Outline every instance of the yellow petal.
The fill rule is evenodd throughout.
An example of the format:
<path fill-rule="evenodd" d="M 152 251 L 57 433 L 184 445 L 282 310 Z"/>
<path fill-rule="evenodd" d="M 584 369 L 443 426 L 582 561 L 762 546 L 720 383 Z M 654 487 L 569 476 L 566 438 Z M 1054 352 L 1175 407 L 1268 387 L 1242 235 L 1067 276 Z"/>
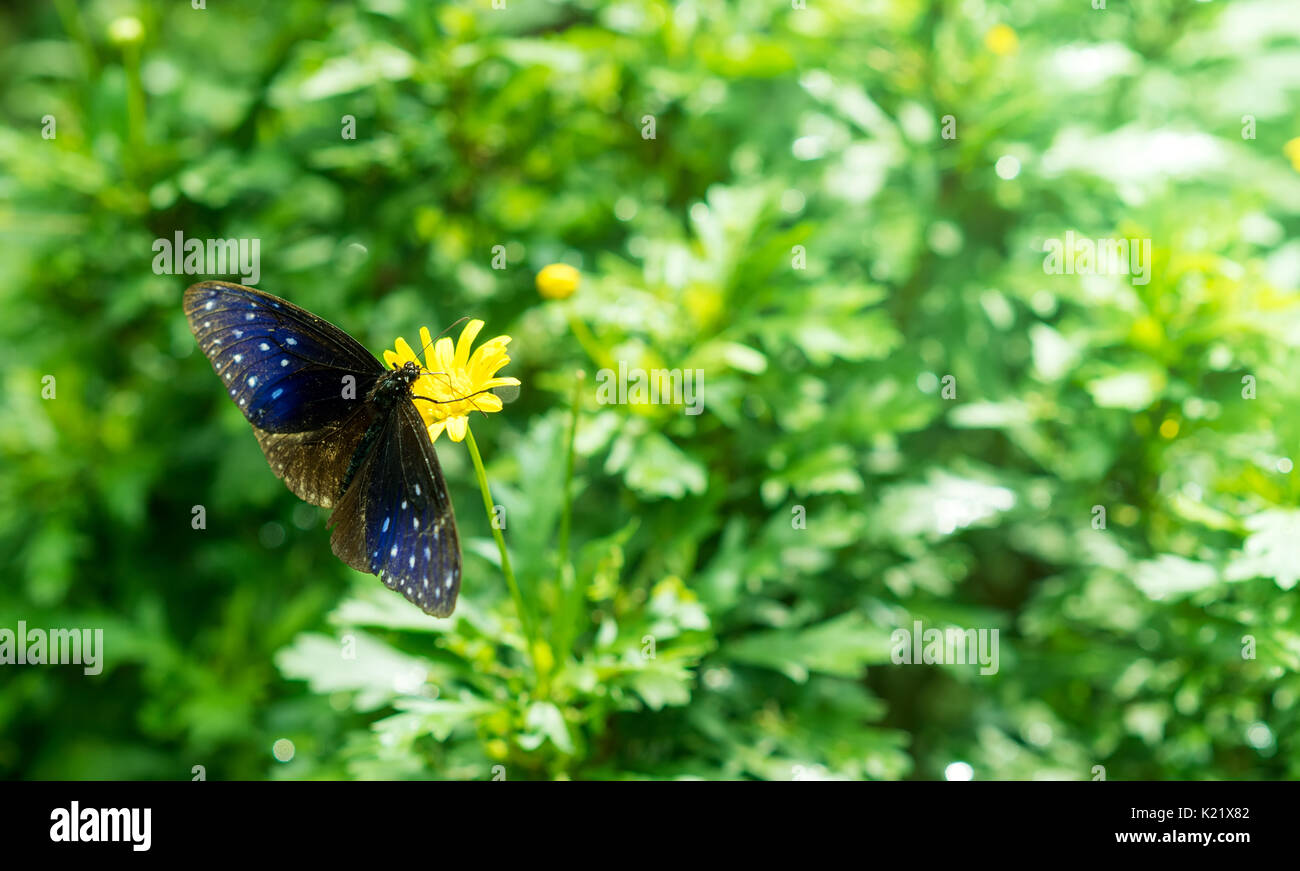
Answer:
<path fill-rule="evenodd" d="M 385 350 L 383 353 L 383 358 L 387 368 L 397 368 L 397 365 L 400 359 L 397 354 L 390 350 Z"/>
<path fill-rule="evenodd" d="M 473 319 L 465 327 L 457 343 L 454 364 L 459 368 L 466 368 L 469 362 L 470 350 L 474 340 L 483 327 L 485 322 L 478 319 Z"/>
<path fill-rule="evenodd" d="M 481 383 L 481 387 L 485 389 L 508 386 L 520 386 L 521 382 L 517 378 L 506 376 L 508 377 L 493 378 Z"/>
<path fill-rule="evenodd" d="M 418 361 L 413 351 L 404 338 L 398 337 L 395 343 L 396 352 L 402 362 L 413 360 Z"/>
<path fill-rule="evenodd" d="M 448 374 L 444 372 L 424 372 L 417 383 L 420 394 L 443 403 L 455 398 L 454 387 Z"/>
<path fill-rule="evenodd" d="M 486 412 L 500 412 L 503 406 L 500 398 L 490 393 L 481 393 L 467 399 L 475 411 Z"/>
<path fill-rule="evenodd" d="M 468 418 L 464 416 L 450 417 L 446 422 L 447 432 L 452 441 L 459 442 L 463 441 L 467 430 Z"/>
<path fill-rule="evenodd" d="M 449 337 L 443 337 L 438 340 L 434 347 L 434 353 L 435 365 L 429 367 L 435 371 L 449 373 L 454 367 L 453 343 Z"/>
<path fill-rule="evenodd" d="M 476 361 L 500 354 L 504 354 L 508 345 L 511 341 L 511 337 L 507 336 L 498 336 L 482 344 L 469 359 L 467 365 L 472 366 Z"/>
<path fill-rule="evenodd" d="M 469 369 L 471 376 L 475 380 L 491 377 L 495 372 L 509 363 L 510 359 L 503 346 L 493 346 L 489 344 L 481 347 L 470 361 Z"/>
<path fill-rule="evenodd" d="M 430 331 L 427 327 L 421 327 L 419 332 L 421 344 L 421 348 L 425 353 L 426 368 L 432 368 L 433 364 L 432 351 L 432 337 Z"/>
<path fill-rule="evenodd" d="M 507 355 L 507 350 L 504 344 L 489 342 L 481 346 L 474 353 L 467 363 L 466 368 L 472 368 L 477 365 L 481 365 L 484 361 L 496 359 Z"/>
<path fill-rule="evenodd" d="M 423 422 L 426 426 L 431 423 L 435 419 L 428 409 L 432 406 L 428 403 L 420 401 L 421 402 L 413 402 L 416 408 L 421 417 Z"/>
<path fill-rule="evenodd" d="M 446 426 L 446 420 L 430 423 L 427 428 L 431 441 L 432 442 L 436 442 L 437 438 L 442 434 Z"/>

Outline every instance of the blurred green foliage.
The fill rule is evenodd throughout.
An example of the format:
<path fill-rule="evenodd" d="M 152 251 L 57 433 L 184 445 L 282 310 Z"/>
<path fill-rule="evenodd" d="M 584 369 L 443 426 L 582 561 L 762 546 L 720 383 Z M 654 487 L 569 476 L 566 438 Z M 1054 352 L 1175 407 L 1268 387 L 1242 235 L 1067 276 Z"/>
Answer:
<path fill-rule="evenodd" d="M 0 12 L 0 363 L 0 560 L 0 626 L 102 626 L 107 650 L 103 675 L 58 667 L 0 668 L 0 774 L 10 778 L 188 778 L 197 764 L 212 778 L 746 777 L 941 778 L 951 762 L 968 761 L 978 778 L 1170 778 L 1300 778 L 1299 486 L 1291 464 L 1300 435 L 1300 296 L 1300 20 L 1286 2 L 1211 3 L 936 0 L 765 2 L 417 2 L 158 3 L 65 0 Z M 298 503 L 273 476 L 185 326 L 179 296 L 193 278 L 153 274 L 151 243 L 181 230 L 191 238 L 260 238 L 263 287 L 344 326 L 374 351 L 470 314 L 509 335 L 521 393 L 501 414 L 474 421 L 524 594 L 541 618 L 541 638 L 530 652 L 505 586 L 464 446 L 438 441 L 465 543 L 464 591 L 454 618 L 436 622 L 331 556 L 320 510 Z M 1001 670 L 891 664 L 889 632 L 912 621 L 1001 630 Z M 702 369 L 704 409 L 596 404 L 593 375 L 600 360 Z M 1152 278 L 1044 274 L 1042 242 L 1065 235 L 1152 240 Z M 559 260 L 583 269 L 581 290 L 564 302 L 537 296 L 534 273 Z M 571 574 L 558 546 L 566 486 L 574 495 Z M 574 474 L 565 452 L 580 368 Z M 207 507 L 207 529 L 190 529 L 193 505 Z M 296 747 L 289 763 L 270 752 L 285 737 Z M 44 375 L 57 376 L 57 398 L 41 398 Z"/>

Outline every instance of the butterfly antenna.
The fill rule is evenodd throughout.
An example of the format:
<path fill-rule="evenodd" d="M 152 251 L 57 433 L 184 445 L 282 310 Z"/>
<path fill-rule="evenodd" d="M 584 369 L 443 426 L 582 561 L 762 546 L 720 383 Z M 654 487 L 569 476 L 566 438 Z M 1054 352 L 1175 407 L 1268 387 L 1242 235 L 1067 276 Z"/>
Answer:
<path fill-rule="evenodd" d="M 464 316 L 451 324 L 436 336 L 432 338 L 424 346 L 417 357 L 417 363 L 419 358 L 424 356 L 427 349 L 439 339 L 446 335 L 447 333 L 458 325 L 470 319 L 469 316 Z"/>
<path fill-rule="evenodd" d="M 473 410 L 479 411 L 482 416 L 486 419 L 487 413 L 478 407 L 476 402 L 474 402 L 473 397 L 479 394 L 476 393 L 467 398 L 470 402 L 473 407 Z M 487 392 L 486 390 L 479 392 Z"/>
<path fill-rule="evenodd" d="M 469 401 L 474 405 L 474 409 L 484 413 L 473 401 L 473 397 L 491 392 L 491 388 L 486 388 L 462 397 L 458 397 L 446 400 L 438 400 L 423 396 L 417 395 L 413 395 L 409 398 L 413 400 L 421 400 L 436 404 L 447 404 L 464 401 Z"/>
<path fill-rule="evenodd" d="M 473 401 L 473 397 L 482 394 L 491 392 L 491 388 L 485 388 L 463 397 L 458 397 L 446 400 L 438 400 L 423 396 L 417 395 L 412 395 L 412 400 L 421 400 L 430 402 L 434 404 L 448 404 L 463 401 L 470 401 L 475 410 L 485 414 Z M 453 386 L 448 373 L 425 370 L 426 373 L 432 375 L 441 375 L 447 379 L 447 385 L 450 390 Z"/>
<path fill-rule="evenodd" d="M 479 408 L 473 398 L 478 395 L 491 392 L 490 388 L 485 388 L 465 396 L 446 400 L 439 400 L 417 395 L 412 396 L 413 400 L 419 399 L 435 404 L 448 404 L 463 401 L 469 401 L 473 408 L 486 418 L 487 414 L 483 409 Z M 424 372 L 432 376 L 442 375 L 446 380 L 449 391 L 453 386 L 449 374 L 445 372 L 436 372 L 421 367 Z M 444 334 L 469 317 L 463 317 L 443 331 Z M 436 339 L 425 345 L 427 348 Z"/>

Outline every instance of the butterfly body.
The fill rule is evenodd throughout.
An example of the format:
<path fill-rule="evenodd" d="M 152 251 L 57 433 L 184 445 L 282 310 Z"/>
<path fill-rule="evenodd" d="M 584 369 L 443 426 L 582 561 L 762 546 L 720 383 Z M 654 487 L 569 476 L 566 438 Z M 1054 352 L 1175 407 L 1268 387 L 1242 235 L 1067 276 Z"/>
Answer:
<path fill-rule="evenodd" d="M 389 370 L 343 330 L 287 301 L 255 289 L 218 281 L 196 283 L 185 292 L 185 310 L 191 329 L 234 401 L 251 425 L 273 472 L 302 500 L 334 510 L 329 520 L 333 553 L 357 570 L 378 575 L 386 584 L 433 616 L 448 616 L 454 608 L 460 580 L 460 551 L 452 507 L 433 447 L 412 397 L 412 385 L 422 372 L 414 362 Z"/>
<path fill-rule="evenodd" d="M 384 413 L 390 413 L 397 402 L 405 399 L 412 402 L 411 386 L 420 374 L 419 366 L 407 364 L 401 368 L 388 372 L 376 382 L 367 399 L 381 414 L 372 418 L 353 454 L 339 487 L 337 497 L 342 498 L 360 467 L 373 448 L 387 423 Z"/>

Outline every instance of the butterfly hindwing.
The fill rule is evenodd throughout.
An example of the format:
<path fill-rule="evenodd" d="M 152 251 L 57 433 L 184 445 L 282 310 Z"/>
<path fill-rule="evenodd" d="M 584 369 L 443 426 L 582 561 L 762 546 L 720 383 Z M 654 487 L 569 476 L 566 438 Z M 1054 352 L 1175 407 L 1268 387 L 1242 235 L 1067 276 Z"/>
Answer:
<path fill-rule="evenodd" d="M 331 519 L 334 529 L 331 541 L 335 554 L 358 570 L 378 574 L 385 584 L 433 616 L 446 617 L 453 611 L 460 584 L 461 556 L 452 507 L 434 450 L 419 414 L 409 399 L 402 399 L 392 409 L 349 488 Z"/>
<path fill-rule="evenodd" d="M 271 433 L 254 426 L 254 431 L 272 470 L 298 498 L 320 507 L 333 508 L 339 502 L 348 469 L 373 418 L 373 410 L 364 406 L 356 409 L 341 422 L 312 431 L 293 433 Z"/>
<path fill-rule="evenodd" d="M 184 296 L 185 314 L 200 346 L 240 410 L 253 426 L 270 433 L 310 432 L 341 423 L 363 404 L 369 390 L 385 369 L 366 349 L 339 328 L 288 302 L 255 289 L 219 281 L 207 281 L 189 287 Z"/>

